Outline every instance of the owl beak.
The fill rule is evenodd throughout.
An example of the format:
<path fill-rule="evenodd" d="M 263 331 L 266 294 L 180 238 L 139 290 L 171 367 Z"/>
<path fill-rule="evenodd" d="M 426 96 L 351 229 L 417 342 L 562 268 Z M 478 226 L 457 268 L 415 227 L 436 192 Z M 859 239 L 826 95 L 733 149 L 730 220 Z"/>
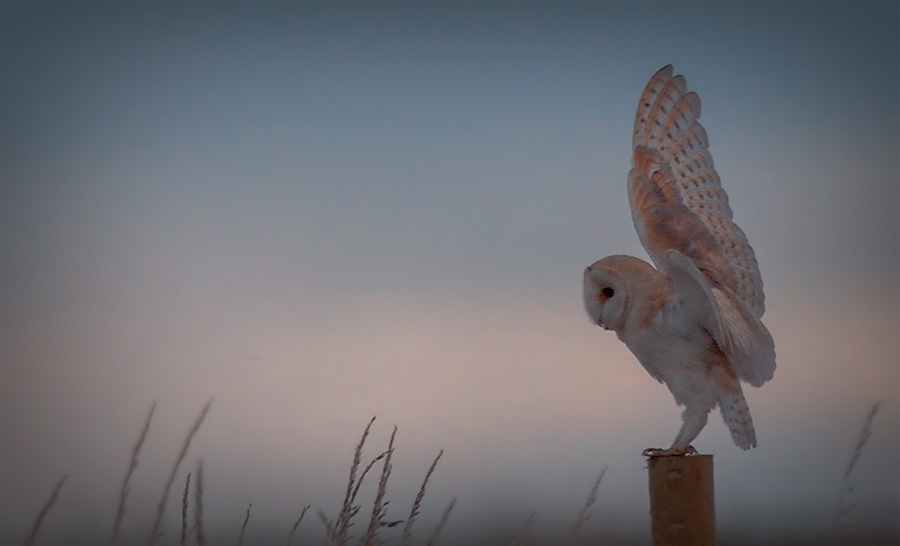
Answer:
<path fill-rule="evenodd" d="M 607 331 L 610 329 L 608 326 L 603 323 L 602 318 L 598 318 L 597 323 L 597 325 Z"/>

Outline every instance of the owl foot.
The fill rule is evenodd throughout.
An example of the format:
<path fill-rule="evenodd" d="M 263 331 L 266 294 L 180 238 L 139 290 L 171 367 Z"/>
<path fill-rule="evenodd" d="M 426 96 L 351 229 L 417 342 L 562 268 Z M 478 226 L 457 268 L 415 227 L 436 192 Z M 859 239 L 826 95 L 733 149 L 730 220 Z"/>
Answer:
<path fill-rule="evenodd" d="M 683 456 L 694 455 L 698 453 L 694 447 L 689 445 L 685 448 L 671 448 L 667 449 L 653 448 L 648 448 L 643 451 L 642 456 L 650 458 L 656 457 Z"/>

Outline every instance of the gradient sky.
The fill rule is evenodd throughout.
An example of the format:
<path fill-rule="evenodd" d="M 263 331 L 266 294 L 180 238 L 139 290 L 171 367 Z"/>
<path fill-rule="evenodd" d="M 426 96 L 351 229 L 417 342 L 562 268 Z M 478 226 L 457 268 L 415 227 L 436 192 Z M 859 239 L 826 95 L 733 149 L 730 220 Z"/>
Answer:
<path fill-rule="evenodd" d="M 235 541 L 248 502 L 254 502 L 247 540 L 282 539 L 305 503 L 336 515 L 354 447 L 368 418 L 377 414 L 366 458 L 384 450 L 393 425 L 399 426 L 389 514 L 403 519 L 431 459 L 445 449 L 423 504 L 420 534 L 427 533 L 451 498 L 459 498 L 446 536 L 468 536 L 492 526 L 515 532 L 534 511 L 538 536 L 562 536 L 603 465 L 609 465 L 587 534 L 650 537 L 643 447 L 669 445 L 680 424 L 680 409 L 613 335 L 590 324 L 581 305 L 583 267 L 608 253 L 646 256 L 633 229 L 625 191 L 635 106 L 648 77 L 669 62 L 700 95 L 710 148 L 736 217 L 757 253 L 767 293 L 766 322 L 776 341 L 778 368 L 771 384 L 745 390 L 760 441 L 756 451 L 735 448 L 717 410 L 694 445 L 715 457 L 719 532 L 762 543 L 786 535 L 814 540 L 831 532 L 841 478 L 870 407 L 881 400 L 872 435 L 853 474 L 855 508 L 845 520 L 850 533 L 900 536 L 900 72 L 900 6 L 896 2 L 558 3 L 107 3 L 3 2 L 0 6 L 0 247 L 2 254 L 0 373 L 0 543 L 20 542 L 59 476 L 71 475 L 42 529 L 44 541 L 108 536 L 127 459 L 152 401 L 159 403 L 132 487 L 124 533 L 144 541 L 170 465 L 193 419 L 210 396 L 216 399 L 177 480 L 203 457 L 208 535 Z M 167 537 L 172 540 L 179 507 L 172 499 Z M 312 515 L 302 526 L 321 537 L 321 525 Z"/>

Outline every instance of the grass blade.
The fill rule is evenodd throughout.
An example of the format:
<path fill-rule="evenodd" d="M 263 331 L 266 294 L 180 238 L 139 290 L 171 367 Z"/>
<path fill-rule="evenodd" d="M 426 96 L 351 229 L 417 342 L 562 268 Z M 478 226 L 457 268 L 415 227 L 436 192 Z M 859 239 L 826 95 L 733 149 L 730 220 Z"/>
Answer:
<path fill-rule="evenodd" d="M 129 490 L 128 486 L 133 473 L 138 465 L 138 455 L 145 441 L 156 406 L 155 400 L 151 407 L 137 442 L 133 448 L 128 469 L 122 483 L 118 504 L 113 526 L 111 542 L 113 545 L 117 542 L 125 512 L 126 501 Z"/>
<path fill-rule="evenodd" d="M 56 501 L 64 483 L 67 479 L 69 475 L 64 475 L 55 486 L 47 502 L 40 511 L 24 544 L 27 546 L 33 545 L 37 537 L 44 519 Z"/>
<path fill-rule="evenodd" d="M 160 535 L 168 496 L 180 465 L 185 457 L 194 436 L 199 429 L 203 422 L 213 401 L 211 398 L 202 410 L 199 416 L 191 428 L 187 436 L 180 452 L 172 468 L 161 499 L 158 505 L 156 517 L 154 521 L 149 542 L 151 546 L 156 543 Z"/>

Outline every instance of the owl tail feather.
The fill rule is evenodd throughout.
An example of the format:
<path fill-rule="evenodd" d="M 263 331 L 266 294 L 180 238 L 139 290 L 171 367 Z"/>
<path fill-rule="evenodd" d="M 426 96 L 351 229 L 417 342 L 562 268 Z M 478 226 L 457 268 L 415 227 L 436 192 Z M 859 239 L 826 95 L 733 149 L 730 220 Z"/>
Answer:
<path fill-rule="evenodd" d="M 736 393 L 728 392 L 722 392 L 719 399 L 719 403 L 722 416 L 731 433 L 732 438 L 736 445 L 742 449 L 746 450 L 757 445 L 755 433 L 749 408 L 740 388 Z"/>

